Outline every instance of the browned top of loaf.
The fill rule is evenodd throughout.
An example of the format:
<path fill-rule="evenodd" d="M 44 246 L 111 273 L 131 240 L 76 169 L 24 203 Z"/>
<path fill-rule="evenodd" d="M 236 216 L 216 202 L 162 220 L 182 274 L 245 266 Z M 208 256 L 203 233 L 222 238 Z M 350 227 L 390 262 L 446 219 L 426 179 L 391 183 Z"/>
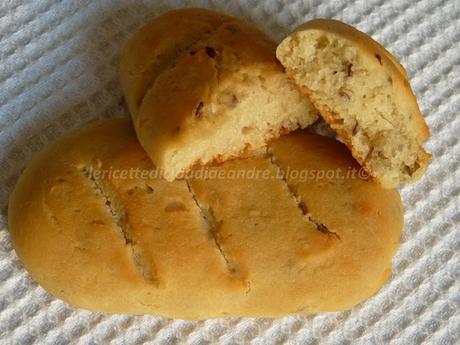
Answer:
<path fill-rule="evenodd" d="M 223 104 L 231 108 L 232 98 L 242 86 L 252 82 L 252 78 L 268 79 L 274 74 L 282 74 L 282 67 L 275 57 L 276 44 L 263 33 L 252 26 L 239 19 L 209 10 L 198 8 L 174 10 L 155 18 L 144 26 L 134 35 L 125 48 L 121 62 L 121 81 L 140 142 L 157 164 L 165 164 L 160 152 L 171 143 L 176 147 L 190 143 L 190 138 L 205 139 L 211 136 L 229 120 L 224 110 L 214 112 L 213 107 L 221 109 Z M 199 132 L 194 128 L 201 117 Z M 315 116 L 306 113 L 306 118 Z"/>
<path fill-rule="evenodd" d="M 370 181 L 336 175 L 331 177 L 287 175 L 287 171 L 346 171 L 359 168 L 343 145 L 333 140 L 304 132 L 284 136 L 272 144 L 269 157 L 256 157 L 230 161 L 208 169 L 226 174 L 224 178 L 166 181 L 155 178 L 110 176 L 103 179 L 95 177 L 94 171 L 127 171 L 134 169 L 153 171 L 152 164 L 136 140 L 131 124 L 126 118 L 96 123 L 60 139 L 38 154 L 22 175 L 11 197 L 9 207 L 9 227 L 16 252 L 33 278 L 54 295 L 76 306 L 104 312 L 165 315 L 169 317 L 199 319 L 223 316 L 275 316 L 347 309 L 375 293 L 390 275 L 392 258 L 397 248 L 402 226 L 402 207 L 397 191 L 383 189 Z M 229 172 L 242 171 L 267 171 L 272 178 L 230 178 Z"/>
<path fill-rule="evenodd" d="M 201 63 L 197 63 L 197 78 L 201 73 L 205 76 L 214 75 L 215 63 L 218 58 L 219 72 L 219 78 L 231 77 L 232 72 L 245 66 L 266 64 L 280 66 L 274 54 L 277 45 L 263 33 L 240 19 L 205 9 L 195 8 L 189 8 L 170 11 L 153 19 L 136 32 L 125 48 L 120 65 L 122 83 L 131 110 L 135 116 L 147 91 L 159 75 L 166 70 L 183 62 L 190 63 L 202 61 L 203 68 L 212 69 L 212 73 L 198 70 Z M 186 77 L 182 75 L 181 82 L 187 82 Z M 206 84 L 206 80 L 201 81 Z"/>

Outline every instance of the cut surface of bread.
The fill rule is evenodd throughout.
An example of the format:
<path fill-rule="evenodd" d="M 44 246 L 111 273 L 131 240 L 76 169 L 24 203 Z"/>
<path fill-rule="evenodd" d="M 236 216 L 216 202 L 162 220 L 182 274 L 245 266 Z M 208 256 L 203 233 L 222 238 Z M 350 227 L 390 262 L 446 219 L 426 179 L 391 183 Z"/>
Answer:
<path fill-rule="evenodd" d="M 286 69 L 287 73 L 314 104 L 324 118 L 352 151 L 353 156 L 385 187 L 391 188 L 403 183 L 417 180 L 421 177 L 429 161 L 430 155 L 424 150 L 423 145 L 429 134 L 428 128 L 421 114 L 404 69 L 396 59 L 384 48 L 367 35 L 348 25 L 335 20 L 323 19 L 316 19 L 302 25 L 280 43 L 277 49 L 277 56 Z"/>
<path fill-rule="evenodd" d="M 125 49 L 121 64 L 121 80 L 139 140 L 156 166 L 164 171 L 165 177 L 170 180 L 190 169 L 193 164 L 225 160 L 239 155 L 248 150 L 264 147 L 267 141 L 280 135 L 307 126 L 316 120 L 317 112 L 310 102 L 301 95 L 294 84 L 285 74 L 275 55 L 276 44 L 265 35 L 241 20 L 204 9 L 182 9 L 169 12 L 149 22 L 135 34 Z"/>
<path fill-rule="evenodd" d="M 347 309 L 376 293 L 391 274 L 391 260 L 398 247 L 403 222 L 401 201 L 397 191 L 382 188 L 373 181 L 352 177 L 349 172 L 359 168 L 345 146 L 332 139 L 301 131 L 283 136 L 270 144 L 268 155 L 232 160 L 206 167 L 208 173 L 199 177 L 198 171 L 189 179 L 170 182 L 158 178 L 152 163 L 137 141 L 131 122 L 127 118 L 100 122 L 63 137 L 37 155 L 21 176 L 10 200 L 8 222 L 14 247 L 24 266 L 36 281 L 54 295 L 73 305 L 100 312 L 162 315 L 173 318 L 200 319 L 235 316 L 276 317 L 288 314 L 306 314 Z"/>

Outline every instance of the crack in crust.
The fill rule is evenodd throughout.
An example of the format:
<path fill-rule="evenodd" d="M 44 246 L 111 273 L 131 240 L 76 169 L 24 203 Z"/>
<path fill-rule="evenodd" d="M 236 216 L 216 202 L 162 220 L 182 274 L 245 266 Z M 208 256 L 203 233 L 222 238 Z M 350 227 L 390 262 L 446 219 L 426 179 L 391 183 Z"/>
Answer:
<path fill-rule="evenodd" d="M 95 194 L 102 199 L 110 216 L 114 222 L 118 235 L 123 241 L 132 259 L 136 269 L 146 282 L 155 286 L 158 286 L 158 279 L 153 262 L 148 265 L 141 250 L 135 241 L 130 235 L 130 228 L 125 210 L 121 207 L 120 203 L 115 201 L 112 193 L 107 190 L 107 186 L 104 186 L 99 179 L 94 176 L 92 167 L 83 167 L 79 169 L 85 178 L 86 178 Z"/>
<path fill-rule="evenodd" d="M 330 230 L 327 226 L 315 219 L 309 211 L 306 204 L 295 191 L 291 184 L 287 181 L 286 173 L 277 160 L 273 153 L 270 149 L 267 149 L 267 155 L 268 159 L 273 166 L 281 173 L 281 178 L 285 185 L 291 197 L 295 203 L 297 207 L 301 212 L 304 218 L 308 223 L 313 224 L 318 231 L 329 236 L 333 236 L 340 240 L 340 236 L 335 232 Z"/>
<path fill-rule="evenodd" d="M 209 48 L 215 49 L 206 45 L 213 36 L 226 25 L 232 22 L 232 18 L 221 22 L 218 26 L 207 32 L 203 33 L 203 35 L 179 48 L 172 49 L 172 51 L 165 52 L 161 56 L 157 56 L 154 60 L 150 62 L 149 66 L 139 73 L 130 73 L 131 75 L 151 73 L 152 74 L 151 78 L 145 88 L 145 90 L 140 98 L 136 103 L 139 109 L 141 108 L 148 93 L 154 87 L 159 76 L 165 72 L 172 69 L 176 66 L 181 55 L 188 51 L 193 55 L 196 53 L 196 48 L 204 44 L 204 48 L 210 58 L 215 59 L 215 51 L 213 55 L 209 53 Z M 216 65 L 216 71 L 219 78 L 220 69 Z"/>
<path fill-rule="evenodd" d="M 242 277 L 242 274 L 235 263 L 228 255 L 225 251 L 221 242 L 221 236 L 219 231 L 223 221 L 218 221 L 214 214 L 214 210 L 210 207 L 204 207 L 198 200 L 188 180 L 186 180 L 186 184 L 189 192 L 194 201 L 195 204 L 199 210 L 202 219 L 205 225 L 206 232 L 209 237 L 213 242 L 215 247 L 218 251 L 225 264 L 227 270 L 230 275 Z"/>

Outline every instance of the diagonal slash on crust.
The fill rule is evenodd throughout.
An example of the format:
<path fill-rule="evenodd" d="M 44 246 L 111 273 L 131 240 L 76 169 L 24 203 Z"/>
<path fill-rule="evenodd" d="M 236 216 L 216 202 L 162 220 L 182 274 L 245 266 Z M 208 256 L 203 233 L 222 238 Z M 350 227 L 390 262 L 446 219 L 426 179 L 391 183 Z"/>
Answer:
<path fill-rule="evenodd" d="M 139 73 L 130 73 L 131 75 L 140 74 L 145 74 L 152 73 L 151 77 L 140 99 L 137 100 L 137 104 L 140 110 L 146 96 L 155 85 L 158 78 L 162 73 L 175 67 L 178 59 L 180 55 L 202 44 L 204 44 L 217 32 L 223 27 L 232 21 L 232 19 L 222 21 L 219 25 L 208 32 L 203 33 L 200 37 L 184 45 L 179 48 L 175 48 L 158 56 L 154 60 L 150 62 L 149 66 Z M 219 65 L 221 61 L 216 61 L 216 67 L 217 79 L 219 80 L 220 69 Z"/>
<path fill-rule="evenodd" d="M 148 265 L 147 264 L 139 246 L 136 243 L 130 235 L 130 229 L 129 224 L 127 221 L 127 216 L 120 203 L 115 200 L 113 191 L 112 194 L 105 185 L 93 175 L 93 168 L 83 167 L 79 170 L 87 180 L 95 194 L 102 199 L 107 210 L 113 220 L 119 236 L 123 241 L 130 254 L 136 269 L 146 282 L 155 286 L 158 286 L 158 277 L 153 262 Z"/>
<path fill-rule="evenodd" d="M 340 240 L 340 236 L 336 233 L 332 231 L 325 225 L 314 218 L 309 211 L 307 206 L 305 203 L 295 191 L 291 184 L 287 181 L 286 173 L 277 160 L 273 153 L 267 148 L 267 155 L 268 159 L 273 166 L 278 169 L 281 174 L 282 178 L 281 178 L 285 185 L 290 195 L 295 203 L 297 207 L 301 212 L 305 220 L 309 223 L 313 224 L 317 230 L 327 235 L 335 237 Z"/>
<path fill-rule="evenodd" d="M 188 180 L 186 180 L 187 187 L 193 199 L 195 204 L 199 210 L 200 214 L 205 226 L 207 233 L 212 240 L 216 248 L 220 254 L 230 275 L 235 276 L 240 276 L 242 275 L 237 266 L 231 259 L 225 251 L 221 242 L 219 230 L 223 222 L 217 220 L 214 214 L 214 210 L 210 207 L 206 207 L 199 202 Z"/>

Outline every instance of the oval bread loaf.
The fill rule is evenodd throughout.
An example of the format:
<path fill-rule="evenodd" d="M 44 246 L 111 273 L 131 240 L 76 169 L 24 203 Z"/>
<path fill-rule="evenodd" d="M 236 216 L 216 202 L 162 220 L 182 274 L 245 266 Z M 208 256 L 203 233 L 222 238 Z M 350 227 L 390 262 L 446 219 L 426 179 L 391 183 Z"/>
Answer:
<path fill-rule="evenodd" d="M 75 306 L 102 312 L 164 315 L 172 318 L 201 319 L 226 316 L 247 316 L 270 317 L 347 309 L 374 294 L 390 276 L 392 258 L 398 246 L 402 228 L 402 208 L 398 191 L 380 188 L 375 182 L 345 175 L 358 167 L 343 145 L 331 139 L 299 131 L 274 141 L 266 155 L 235 160 L 193 171 L 193 178 L 169 182 L 156 177 L 151 161 L 137 142 L 133 128 L 127 119 L 116 119 L 97 123 L 66 136 L 43 150 L 24 171 L 11 197 L 9 207 L 9 227 L 16 252 L 33 278 L 52 294 Z"/>
<path fill-rule="evenodd" d="M 170 180 L 190 169 L 193 164 L 224 160 L 230 157 L 238 156 L 248 150 L 264 147 L 267 140 L 300 127 L 304 128 L 317 119 L 317 111 L 308 100 L 299 93 L 296 87 L 285 74 L 275 55 L 276 44 L 264 34 L 241 20 L 205 9 L 182 9 L 169 12 L 152 20 L 139 30 L 125 47 L 121 63 L 121 81 L 139 141 L 157 167 L 164 170 L 165 177 Z"/>
<path fill-rule="evenodd" d="M 402 183 L 414 181 L 421 177 L 428 164 L 430 156 L 422 147 L 429 134 L 428 128 L 421 114 L 415 97 L 409 84 L 407 74 L 399 62 L 383 47 L 367 35 L 348 25 L 335 20 L 325 19 L 316 19 L 302 25 L 280 43 L 277 49 L 277 57 L 285 67 L 287 72 L 314 104 L 324 118 L 338 133 L 351 150 L 354 157 L 385 187 L 393 188 Z"/>

